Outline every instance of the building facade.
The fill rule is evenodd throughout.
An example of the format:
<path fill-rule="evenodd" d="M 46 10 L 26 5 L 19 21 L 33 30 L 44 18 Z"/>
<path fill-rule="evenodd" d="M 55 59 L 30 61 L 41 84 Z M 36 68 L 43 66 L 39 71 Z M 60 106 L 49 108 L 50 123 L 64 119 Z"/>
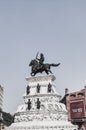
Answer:
<path fill-rule="evenodd" d="M 2 86 L 0 84 L 0 110 L 2 110 L 3 104 L 3 91 L 4 91 Z"/>
<path fill-rule="evenodd" d="M 65 89 L 65 95 L 63 99 L 60 101 L 63 102 L 65 104 L 68 111 L 68 117 L 70 121 L 71 119 L 71 122 L 78 125 L 80 127 L 78 128 L 83 128 L 83 130 L 86 130 L 86 87 L 85 85 L 84 89 L 81 90 L 76 92 L 69 93 L 69 90 L 67 89 Z"/>
<path fill-rule="evenodd" d="M 2 118 L 2 114 L 3 102 L 3 91 L 4 91 L 2 86 L 0 84 L 0 130 L 1 130 L 2 121 L 3 119 Z"/>

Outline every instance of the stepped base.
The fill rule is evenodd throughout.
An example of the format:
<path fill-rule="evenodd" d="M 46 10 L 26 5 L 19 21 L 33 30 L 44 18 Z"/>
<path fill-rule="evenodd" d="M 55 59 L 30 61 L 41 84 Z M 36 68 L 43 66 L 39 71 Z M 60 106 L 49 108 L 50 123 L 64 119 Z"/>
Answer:
<path fill-rule="evenodd" d="M 15 117 L 14 122 L 11 126 L 4 130 L 78 130 L 77 126 L 74 125 L 69 122 L 68 119 L 67 111 L 65 105 L 59 102 L 61 97 L 57 92 L 56 92 L 54 83 L 52 82 L 55 80 L 55 76 L 53 75 L 49 75 L 45 76 L 42 76 L 26 78 L 27 82 L 27 85 L 26 92 L 23 96 L 24 100 L 24 104 L 20 105 L 18 108 L 16 114 L 15 112 Z M 38 90 L 38 85 L 40 86 L 39 89 L 39 93 Z M 40 106 L 39 108 L 37 107 Z"/>
<path fill-rule="evenodd" d="M 28 122 L 22 122 L 14 123 L 9 127 L 5 130 L 71 130 L 69 129 L 73 130 L 77 130 L 77 126 L 71 124 L 70 122 L 66 121 L 32 121 L 34 122 L 30 121 Z"/>

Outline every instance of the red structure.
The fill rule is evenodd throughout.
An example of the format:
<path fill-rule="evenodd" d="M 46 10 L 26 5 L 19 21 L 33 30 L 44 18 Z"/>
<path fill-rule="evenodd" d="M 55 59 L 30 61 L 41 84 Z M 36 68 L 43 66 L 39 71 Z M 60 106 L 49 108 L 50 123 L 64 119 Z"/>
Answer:
<path fill-rule="evenodd" d="M 71 119 L 71 122 L 78 125 L 80 127 L 78 128 L 83 128 L 83 130 L 86 130 L 86 87 L 85 85 L 84 89 L 81 90 L 76 92 L 71 93 L 70 94 L 68 89 L 65 89 L 65 95 L 63 99 L 60 101 L 62 102 L 66 105 L 68 112 L 68 117 L 70 121 Z"/>

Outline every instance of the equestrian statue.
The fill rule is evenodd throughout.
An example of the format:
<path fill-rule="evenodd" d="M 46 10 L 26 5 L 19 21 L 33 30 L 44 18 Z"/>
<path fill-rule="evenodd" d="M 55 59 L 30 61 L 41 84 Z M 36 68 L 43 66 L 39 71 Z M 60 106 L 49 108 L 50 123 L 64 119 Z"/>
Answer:
<path fill-rule="evenodd" d="M 43 53 L 40 53 L 40 58 L 38 58 L 38 54 L 37 52 L 36 59 L 31 60 L 30 64 L 28 65 L 32 67 L 31 70 L 31 76 L 34 76 L 38 73 L 42 73 L 44 70 L 48 76 L 48 74 L 53 72 L 50 70 L 51 66 L 56 67 L 60 65 L 60 63 L 56 64 L 52 64 L 44 63 L 45 58 L 44 57 Z"/>

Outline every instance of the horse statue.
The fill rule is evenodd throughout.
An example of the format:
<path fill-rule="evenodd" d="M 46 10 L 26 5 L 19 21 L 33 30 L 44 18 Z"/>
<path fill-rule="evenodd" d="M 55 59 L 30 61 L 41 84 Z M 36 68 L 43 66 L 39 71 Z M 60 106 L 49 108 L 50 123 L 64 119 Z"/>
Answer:
<path fill-rule="evenodd" d="M 60 65 L 60 63 L 56 64 L 47 64 L 49 63 L 44 64 L 40 64 L 36 59 L 32 59 L 34 60 L 31 60 L 30 64 L 28 65 L 32 67 L 31 70 L 31 76 L 34 76 L 38 73 L 42 73 L 44 70 L 48 76 L 49 73 L 52 73 L 50 69 L 52 67 L 50 66 L 56 67 Z"/>

